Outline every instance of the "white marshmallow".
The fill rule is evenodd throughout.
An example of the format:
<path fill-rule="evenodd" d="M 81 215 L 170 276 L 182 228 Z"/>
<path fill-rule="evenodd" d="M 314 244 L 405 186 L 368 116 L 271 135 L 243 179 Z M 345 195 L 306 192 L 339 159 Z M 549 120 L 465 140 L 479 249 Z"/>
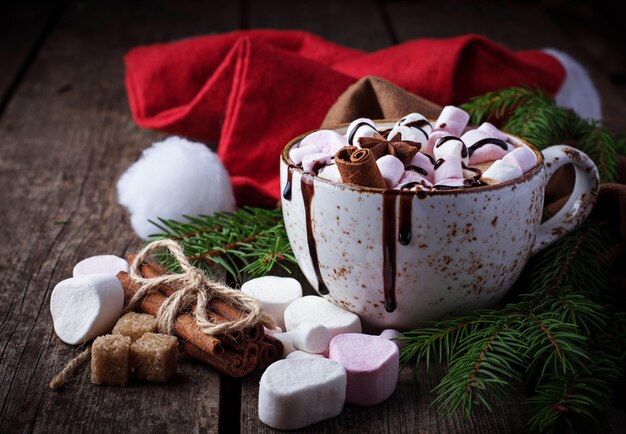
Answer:
<path fill-rule="evenodd" d="M 392 189 L 398 182 L 402 176 L 404 172 L 404 166 L 401 160 L 396 157 L 392 155 L 385 155 L 376 160 L 376 163 L 385 182 L 388 189 Z"/>
<path fill-rule="evenodd" d="M 519 167 L 512 165 L 507 163 L 502 160 L 495 160 L 492 164 L 481 176 L 481 180 L 489 184 L 493 184 L 508 181 L 522 176 L 522 172 Z"/>
<path fill-rule="evenodd" d="M 358 316 L 335 305 L 324 298 L 317 296 L 305 296 L 291 303 L 285 310 L 284 315 L 286 330 L 289 331 L 296 329 L 299 325 L 305 322 L 312 322 L 324 325 L 330 333 L 331 338 L 339 334 L 346 333 L 361 333 L 361 324 Z"/>
<path fill-rule="evenodd" d="M 127 208 L 131 215 L 131 224 L 136 233 L 144 240 L 151 234 L 161 233 L 163 231 L 148 221 L 156 221 L 160 218 L 184 221 L 184 216 L 211 215 L 219 211 L 235 211 L 235 200 L 229 176 L 218 156 L 202 143 L 195 143 L 179 137 L 170 137 L 163 141 L 155 143 L 149 148 L 143 151 L 141 158 L 127 169 L 117 183 L 119 203 Z"/>
<path fill-rule="evenodd" d="M 326 357 L 322 354 L 315 354 L 306 352 L 304 351 L 296 350 L 286 355 L 285 359 L 293 359 L 312 358 L 324 358 Z"/>
<path fill-rule="evenodd" d="M 258 410 L 259 418 L 263 423 L 275 429 L 286 430 L 298 429 L 336 416 L 341 413 L 345 399 L 347 379 L 346 371 L 339 363 L 323 358 L 312 358 L 295 358 L 277 361 L 268 367 L 261 377 L 259 388 Z"/>
<path fill-rule="evenodd" d="M 271 315 L 276 321 L 281 329 L 285 330 L 284 312 L 288 305 L 302 297 L 302 288 L 300 283 L 295 279 L 287 277 L 264 276 L 258 278 L 252 279 L 244 283 L 241 288 L 242 292 L 257 299 L 261 304 L 264 311 Z"/>
<path fill-rule="evenodd" d="M 428 136 L 432 131 L 432 125 L 428 121 L 425 116 L 419 113 L 410 113 L 399 120 L 395 125 L 398 126 L 403 126 L 417 122 L 420 122 L 420 126 L 426 133 Z"/>
<path fill-rule="evenodd" d="M 423 145 L 427 144 L 428 138 L 428 134 L 423 130 L 416 128 L 405 126 L 394 126 L 387 136 L 387 140 L 393 140 L 399 135 L 399 140 L 406 140 L 416 142 L 418 142 Z"/>
<path fill-rule="evenodd" d="M 342 179 L 340 173 L 336 164 L 331 164 L 322 168 L 318 173 L 318 177 L 323 178 L 330 181 L 338 183 L 342 183 Z"/>
<path fill-rule="evenodd" d="M 469 157 L 467 147 L 460 138 L 451 136 L 445 136 L 438 140 L 433 149 L 433 153 L 436 160 L 449 156 L 454 156 L 460 158 L 463 164 L 469 164 Z"/>
<path fill-rule="evenodd" d="M 318 354 L 324 352 L 328 347 L 331 337 L 330 333 L 326 327 L 319 323 L 305 322 L 299 325 L 296 329 L 283 333 L 273 333 L 273 337 L 281 341 L 284 346 L 284 356 L 296 350 L 300 350 L 310 353 Z"/>
<path fill-rule="evenodd" d="M 122 271 L 129 272 L 129 267 L 128 263 L 125 259 L 112 255 L 97 255 L 82 260 L 75 265 L 73 269 L 73 277 L 92 274 L 110 274 L 116 276 L 118 272 Z"/>
<path fill-rule="evenodd" d="M 346 137 L 350 145 L 356 146 L 360 146 L 359 139 L 363 137 L 376 137 L 383 138 L 378 132 L 376 128 L 375 124 L 371 119 L 365 118 L 358 118 L 350 123 L 346 131 Z"/>
<path fill-rule="evenodd" d="M 55 332 L 62 341 L 68 344 L 75 345 L 88 341 L 111 330 L 121 315 L 124 302 L 124 294 L 121 284 L 115 276 L 110 274 L 92 274 L 67 279 L 60 282 L 56 285 L 51 295 L 50 306 Z"/>

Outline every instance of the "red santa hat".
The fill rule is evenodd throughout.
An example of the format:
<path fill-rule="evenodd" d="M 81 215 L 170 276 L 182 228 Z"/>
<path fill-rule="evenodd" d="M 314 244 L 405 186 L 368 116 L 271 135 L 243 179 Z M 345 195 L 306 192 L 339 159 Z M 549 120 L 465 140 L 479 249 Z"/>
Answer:
<path fill-rule="evenodd" d="M 218 154 L 229 173 L 238 205 L 275 206 L 279 196 L 279 154 L 289 140 L 307 131 L 318 128 L 329 108 L 348 86 L 363 76 L 372 75 L 384 78 L 407 90 L 441 105 L 458 104 L 485 92 L 522 84 L 538 86 L 555 97 L 557 104 L 573 109 L 584 118 L 599 119 L 601 115 L 599 95 L 584 68 L 567 54 L 551 49 L 514 52 L 481 36 L 467 35 L 444 39 L 417 39 L 371 53 L 346 48 L 305 32 L 295 31 L 254 30 L 192 38 L 171 43 L 139 47 L 126 54 L 126 83 L 132 115 L 139 125 L 205 142 L 219 143 Z"/>

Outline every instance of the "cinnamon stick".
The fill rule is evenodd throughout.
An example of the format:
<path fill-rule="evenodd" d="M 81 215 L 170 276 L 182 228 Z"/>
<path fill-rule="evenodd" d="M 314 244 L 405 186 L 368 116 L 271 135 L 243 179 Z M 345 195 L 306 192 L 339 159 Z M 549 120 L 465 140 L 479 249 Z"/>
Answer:
<path fill-rule="evenodd" d="M 217 298 L 213 298 L 209 302 L 207 313 L 212 322 L 219 323 L 241 319 L 245 315 L 231 305 Z M 157 263 L 143 263 L 140 268 L 140 273 L 147 278 L 153 278 L 170 273 Z M 243 330 L 243 337 L 249 342 L 256 342 L 263 338 L 264 332 L 263 325 L 257 324 Z M 160 289 L 165 295 L 170 296 L 178 289 L 173 286 L 163 285 Z M 237 333 L 235 333 L 230 336 L 237 341 L 241 341 L 241 336 Z M 128 259 L 129 264 L 133 262 L 135 255 L 130 255 Z"/>
<path fill-rule="evenodd" d="M 153 278 L 161 276 L 168 273 L 167 270 L 163 269 L 159 264 L 153 263 L 143 263 L 139 270 L 141 275 L 146 278 Z M 212 322 L 218 324 L 229 321 L 228 319 L 209 309 L 207 309 L 207 315 Z M 171 296 L 179 289 L 172 285 L 162 285 L 157 289 L 167 296 Z M 239 342 L 243 341 L 243 333 L 238 331 L 230 333 L 228 337 L 233 340 Z M 134 260 L 134 255 L 129 256 L 129 264 Z"/>
<path fill-rule="evenodd" d="M 354 146 L 347 146 L 342 148 L 336 153 L 334 158 L 343 182 L 366 187 L 381 188 L 387 188 L 384 179 L 376 163 L 376 159 L 371 149 L 359 149 Z"/>
<path fill-rule="evenodd" d="M 194 358 L 210 365 L 216 369 L 233 377 L 241 377 L 253 371 L 255 366 L 250 367 L 245 357 L 228 350 L 224 351 L 224 353 L 218 356 L 194 345 L 189 342 L 185 342 L 182 346 L 182 349 L 185 353 Z"/>
<path fill-rule="evenodd" d="M 176 320 L 175 329 L 177 336 L 198 348 L 199 351 L 205 353 L 218 357 L 224 355 L 224 349 L 220 340 L 213 336 L 208 335 L 202 332 L 197 325 L 195 320 L 190 314 L 183 314 L 178 316 Z M 140 302 L 139 307 L 143 312 L 156 317 L 160 306 L 165 301 L 166 297 L 158 292 L 154 292 L 147 296 Z M 120 272 L 117 276 L 123 288 L 126 301 L 130 300 L 139 288 L 126 272 Z M 227 370 L 222 372 L 230 373 Z"/>
<path fill-rule="evenodd" d="M 284 349 L 282 342 L 275 338 L 269 335 L 265 335 L 259 343 L 259 364 L 261 368 L 264 368 L 283 357 Z"/>

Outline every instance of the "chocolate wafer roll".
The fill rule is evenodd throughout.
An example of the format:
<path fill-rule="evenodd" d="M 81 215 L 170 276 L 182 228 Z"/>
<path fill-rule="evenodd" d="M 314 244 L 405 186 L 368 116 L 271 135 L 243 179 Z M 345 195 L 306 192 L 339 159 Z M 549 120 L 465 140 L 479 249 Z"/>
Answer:
<path fill-rule="evenodd" d="M 386 184 L 378 167 L 374 155 L 370 149 L 358 149 L 355 145 L 341 148 L 335 155 L 335 162 L 344 183 L 350 183 L 366 187 L 382 188 L 386 188 Z"/>

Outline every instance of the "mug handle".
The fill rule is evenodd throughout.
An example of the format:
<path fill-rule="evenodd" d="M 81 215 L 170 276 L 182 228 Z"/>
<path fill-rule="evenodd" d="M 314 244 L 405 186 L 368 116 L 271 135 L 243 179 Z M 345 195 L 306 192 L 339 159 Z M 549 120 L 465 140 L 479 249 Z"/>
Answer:
<path fill-rule="evenodd" d="M 573 164 L 575 171 L 575 181 L 574 188 L 566 204 L 552 217 L 540 225 L 532 251 L 532 255 L 537 253 L 580 225 L 589 215 L 597 199 L 599 188 L 599 174 L 594 162 L 584 153 L 567 145 L 555 145 L 542 150 L 544 157 L 545 175 L 544 188 L 557 169 L 567 164 Z"/>

